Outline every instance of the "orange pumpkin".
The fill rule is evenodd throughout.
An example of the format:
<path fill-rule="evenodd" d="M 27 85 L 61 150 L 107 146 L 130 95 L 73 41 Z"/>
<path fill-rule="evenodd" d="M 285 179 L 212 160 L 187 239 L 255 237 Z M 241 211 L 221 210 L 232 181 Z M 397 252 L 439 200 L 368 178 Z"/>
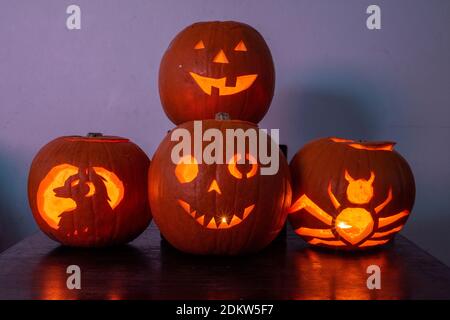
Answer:
<path fill-rule="evenodd" d="M 28 199 L 35 219 L 42 231 L 51 238 L 65 245 L 84 247 L 95 247 L 126 243 L 138 236 L 150 224 L 151 218 L 146 192 L 147 186 L 146 174 L 150 163 L 148 157 L 139 147 L 125 138 L 91 134 L 86 137 L 76 136 L 69 136 L 57 138 L 43 147 L 36 156 L 31 165 L 28 182 Z"/>
<path fill-rule="evenodd" d="M 223 164 L 207 164 L 193 155 L 184 155 L 177 164 L 172 161 L 171 154 L 177 142 L 171 140 L 171 131 L 158 147 L 154 155 L 149 173 L 149 197 L 154 219 L 162 234 L 172 245 L 182 251 L 195 254 L 212 254 L 233 255 L 257 251 L 268 245 L 276 236 L 282 228 L 286 218 L 291 196 L 288 164 L 279 149 L 279 169 L 275 175 L 262 175 L 260 170 L 263 166 L 256 155 L 235 153 Z M 248 122 L 233 120 L 204 120 L 201 125 L 205 131 L 211 128 L 219 130 L 224 137 L 227 129 L 257 129 L 256 125 Z M 173 130 L 184 129 L 194 136 L 194 122 L 186 122 Z M 255 162 L 238 163 L 239 159 L 245 159 Z M 223 145 L 223 154 L 226 154 L 226 140 Z M 258 133 L 259 140 L 264 133 Z M 202 142 L 205 150 L 206 143 Z"/>
<path fill-rule="evenodd" d="M 394 149 L 394 142 L 365 142 L 336 138 L 325 138 L 311 142 L 305 146 L 295 155 L 290 164 L 290 168 L 293 181 L 293 203 L 290 209 L 289 219 L 296 233 L 313 245 L 339 249 L 361 249 L 379 246 L 387 243 L 402 229 L 412 209 L 415 196 L 415 185 L 413 175 L 407 161 Z"/>
<path fill-rule="evenodd" d="M 264 117 L 270 105 L 273 96 L 275 76 L 273 60 L 269 49 L 263 37 L 252 27 L 242 23 L 229 21 L 225 22 L 198 22 L 186 28 L 177 35 L 166 51 L 162 59 L 159 72 L 159 89 L 161 101 L 165 112 L 172 122 L 179 124 L 186 121 L 202 119 L 214 119 L 216 113 L 225 112 L 233 119 L 245 120 L 257 123 Z"/>

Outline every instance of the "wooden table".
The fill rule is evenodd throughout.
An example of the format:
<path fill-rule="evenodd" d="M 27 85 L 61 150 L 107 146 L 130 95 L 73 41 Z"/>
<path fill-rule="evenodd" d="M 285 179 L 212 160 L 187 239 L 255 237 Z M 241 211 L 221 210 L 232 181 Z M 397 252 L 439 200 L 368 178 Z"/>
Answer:
<path fill-rule="evenodd" d="M 450 269 L 402 236 L 398 236 L 395 242 L 382 249 L 377 249 L 371 252 L 354 254 L 329 252 L 310 248 L 289 229 L 286 236 L 278 239 L 261 253 L 243 257 L 203 257 L 186 255 L 177 251 L 160 238 L 158 231 L 153 224 L 145 233 L 129 245 L 115 248 L 95 250 L 65 248 L 48 239 L 41 232 L 29 237 L 4 252 L 0 256 L 0 299 L 7 299 L 450 299 Z M 82 273 L 82 290 L 68 290 L 66 286 L 66 267 L 73 264 L 79 265 Z M 368 265 L 380 265 L 382 290 L 369 290 L 366 285 Z"/>

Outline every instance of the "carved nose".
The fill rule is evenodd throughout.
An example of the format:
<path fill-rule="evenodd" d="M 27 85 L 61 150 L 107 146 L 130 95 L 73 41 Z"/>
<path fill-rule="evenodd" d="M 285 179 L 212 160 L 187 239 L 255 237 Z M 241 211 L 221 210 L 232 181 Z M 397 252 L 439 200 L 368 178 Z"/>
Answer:
<path fill-rule="evenodd" d="M 221 194 L 221 191 L 218 184 L 216 180 L 214 179 L 211 184 L 208 190 L 208 192 L 214 191 L 218 193 L 219 194 Z"/>
<path fill-rule="evenodd" d="M 213 62 L 218 63 L 228 64 L 229 62 L 223 50 L 221 49 L 217 55 L 215 57 L 213 61 Z"/>

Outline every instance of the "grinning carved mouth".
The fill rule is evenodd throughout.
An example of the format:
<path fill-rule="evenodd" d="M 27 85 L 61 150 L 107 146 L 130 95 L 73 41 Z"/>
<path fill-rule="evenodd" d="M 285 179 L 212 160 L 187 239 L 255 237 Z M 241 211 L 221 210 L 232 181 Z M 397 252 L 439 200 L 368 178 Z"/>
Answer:
<path fill-rule="evenodd" d="M 206 94 L 211 95 L 212 91 L 212 87 L 219 88 L 219 96 L 232 95 L 238 93 L 247 89 L 253 84 L 256 79 L 258 75 L 256 74 L 244 75 L 236 77 L 236 86 L 226 86 L 227 77 L 219 78 L 213 78 L 201 76 L 191 71 L 190 74 L 197 84 Z"/>
<path fill-rule="evenodd" d="M 208 219 L 206 214 L 201 214 L 191 208 L 190 204 L 182 200 L 178 200 L 179 205 L 183 208 L 186 213 L 188 214 L 195 220 L 203 227 L 210 229 L 227 229 L 235 226 L 239 224 L 247 218 L 253 210 L 255 206 L 254 204 L 247 207 L 243 210 L 242 218 L 239 218 L 236 214 L 232 214 L 230 219 L 229 215 L 218 218 L 219 222 L 217 224 L 215 216 L 210 219 Z"/>

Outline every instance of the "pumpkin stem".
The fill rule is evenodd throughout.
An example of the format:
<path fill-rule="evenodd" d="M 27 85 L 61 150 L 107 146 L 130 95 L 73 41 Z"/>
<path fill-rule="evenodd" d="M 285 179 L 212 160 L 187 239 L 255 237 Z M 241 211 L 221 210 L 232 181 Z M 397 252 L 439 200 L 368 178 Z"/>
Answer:
<path fill-rule="evenodd" d="M 89 132 L 87 135 L 87 137 L 102 137 L 103 135 L 102 133 L 94 132 Z"/>
<path fill-rule="evenodd" d="M 229 114 L 225 112 L 218 112 L 220 113 L 216 113 L 215 118 L 215 120 L 229 120 L 231 119 Z"/>

